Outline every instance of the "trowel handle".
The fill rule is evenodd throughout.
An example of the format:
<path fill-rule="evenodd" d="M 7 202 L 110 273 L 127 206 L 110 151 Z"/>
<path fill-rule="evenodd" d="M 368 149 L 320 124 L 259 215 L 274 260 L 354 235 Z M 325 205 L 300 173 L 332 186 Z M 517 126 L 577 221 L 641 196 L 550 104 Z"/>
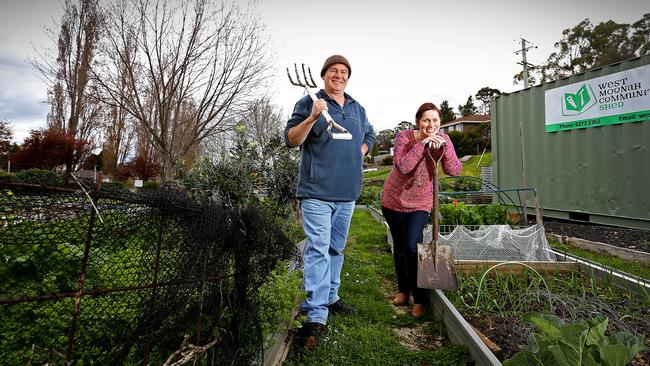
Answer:
<path fill-rule="evenodd" d="M 348 131 L 343 127 L 335 122 L 327 110 L 324 110 L 320 112 L 325 118 L 329 125 L 332 126 L 337 129 L 344 133 L 348 133 Z M 316 102 L 318 99 L 315 95 L 309 88 L 305 87 L 305 89 L 308 93 L 313 102 Z"/>

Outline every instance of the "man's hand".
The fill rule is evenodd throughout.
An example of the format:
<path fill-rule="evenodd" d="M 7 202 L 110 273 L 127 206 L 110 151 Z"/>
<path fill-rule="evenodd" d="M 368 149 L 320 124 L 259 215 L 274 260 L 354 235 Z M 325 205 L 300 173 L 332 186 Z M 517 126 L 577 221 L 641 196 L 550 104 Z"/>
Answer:
<path fill-rule="evenodd" d="M 364 142 L 361 147 L 362 157 L 366 155 L 368 151 L 368 147 Z"/>
<path fill-rule="evenodd" d="M 317 120 L 320 116 L 323 110 L 327 110 L 327 102 L 323 99 L 319 99 L 313 103 L 311 112 L 310 116 L 313 120 Z"/>

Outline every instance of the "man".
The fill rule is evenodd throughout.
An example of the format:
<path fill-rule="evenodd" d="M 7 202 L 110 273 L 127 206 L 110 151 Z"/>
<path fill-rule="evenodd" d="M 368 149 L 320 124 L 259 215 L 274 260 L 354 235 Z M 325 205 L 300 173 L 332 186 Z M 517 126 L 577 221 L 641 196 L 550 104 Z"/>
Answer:
<path fill-rule="evenodd" d="M 300 307 L 307 319 L 300 331 L 299 341 L 303 347 L 313 350 L 330 312 L 346 315 L 356 314 L 357 310 L 347 305 L 338 295 L 344 250 L 355 202 L 359 198 L 362 181 L 362 159 L 374 144 L 374 131 L 362 106 L 344 91 L 351 73 L 351 68 L 347 59 L 340 55 L 334 55 L 326 59 L 320 74 L 325 87 L 316 93 L 318 100 L 313 103 L 308 95 L 297 101 L 284 133 L 286 143 L 291 147 L 300 146 L 301 154 L 300 174 L 296 196 L 300 200 L 306 244 L 303 256 L 304 266 L 304 287 L 308 297 Z M 327 129 L 328 124 L 321 114 L 324 109 L 328 111 L 332 118 L 352 135 L 352 140 L 332 139 Z"/>

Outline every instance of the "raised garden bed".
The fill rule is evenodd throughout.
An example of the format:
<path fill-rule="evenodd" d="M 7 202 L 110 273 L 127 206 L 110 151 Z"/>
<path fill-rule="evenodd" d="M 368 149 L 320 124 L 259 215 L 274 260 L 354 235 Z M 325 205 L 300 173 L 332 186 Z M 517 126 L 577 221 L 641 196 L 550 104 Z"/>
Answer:
<path fill-rule="evenodd" d="M 622 330 L 639 336 L 646 346 L 650 346 L 648 327 L 650 320 L 650 284 L 637 277 L 627 275 L 582 259 L 556 253 L 560 261 L 569 261 L 573 264 L 560 264 L 555 271 L 549 268 L 537 272 L 547 272 L 540 277 L 529 270 L 513 269 L 510 275 L 507 270 L 485 277 L 483 284 L 480 280 L 480 275 L 459 274 L 460 291 L 446 293 L 436 290 L 431 292 L 432 305 L 436 314 L 442 318 L 452 342 L 467 345 L 475 362 L 479 365 L 499 365 L 501 360 L 512 357 L 527 341 L 528 336 L 534 331 L 534 326 L 523 321 L 523 316 L 529 312 L 551 313 L 570 322 L 579 319 L 589 320 L 601 315 L 609 319 L 608 335 Z M 488 264 L 468 263 L 458 263 L 460 272 L 476 273 L 487 268 Z M 631 365 L 649 365 L 650 359 L 648 351 L 643 351 L 632 361 Z M 490 344 L 497 353 L 498 357 L 486 344 Z"/>

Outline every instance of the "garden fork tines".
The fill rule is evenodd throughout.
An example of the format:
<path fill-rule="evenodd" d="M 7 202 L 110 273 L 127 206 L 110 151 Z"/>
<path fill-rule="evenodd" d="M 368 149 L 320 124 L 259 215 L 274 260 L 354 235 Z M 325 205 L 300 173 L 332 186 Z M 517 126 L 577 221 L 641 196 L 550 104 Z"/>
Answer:
<path fill-rule="evenodd" d="M 304 82 L 301 80 L 299 70 L 298 72 L 297 64 L 294 63 L 295 73 L 297 81 L 294 82 L 287 67 L 287 74 L 291 84 L 297 86 L 303 87 L 309 95 L 312 101 L 316 102 L 318 99 L 310 88 L 315 88 L 316 84 L 313 79 L 310 68 L 305 69 L 305 63 L 302 64 L 302 73 L 304 78 Z M 346 129 L 334 121 L 326 109 L 321 112 L 321 113 L 325 118 L 328 123 L 327 131 L 331 139 L 351 140 L 352 136 Z M 332 132 L 332 127 L 339 131 L 341 132 Z"/>

